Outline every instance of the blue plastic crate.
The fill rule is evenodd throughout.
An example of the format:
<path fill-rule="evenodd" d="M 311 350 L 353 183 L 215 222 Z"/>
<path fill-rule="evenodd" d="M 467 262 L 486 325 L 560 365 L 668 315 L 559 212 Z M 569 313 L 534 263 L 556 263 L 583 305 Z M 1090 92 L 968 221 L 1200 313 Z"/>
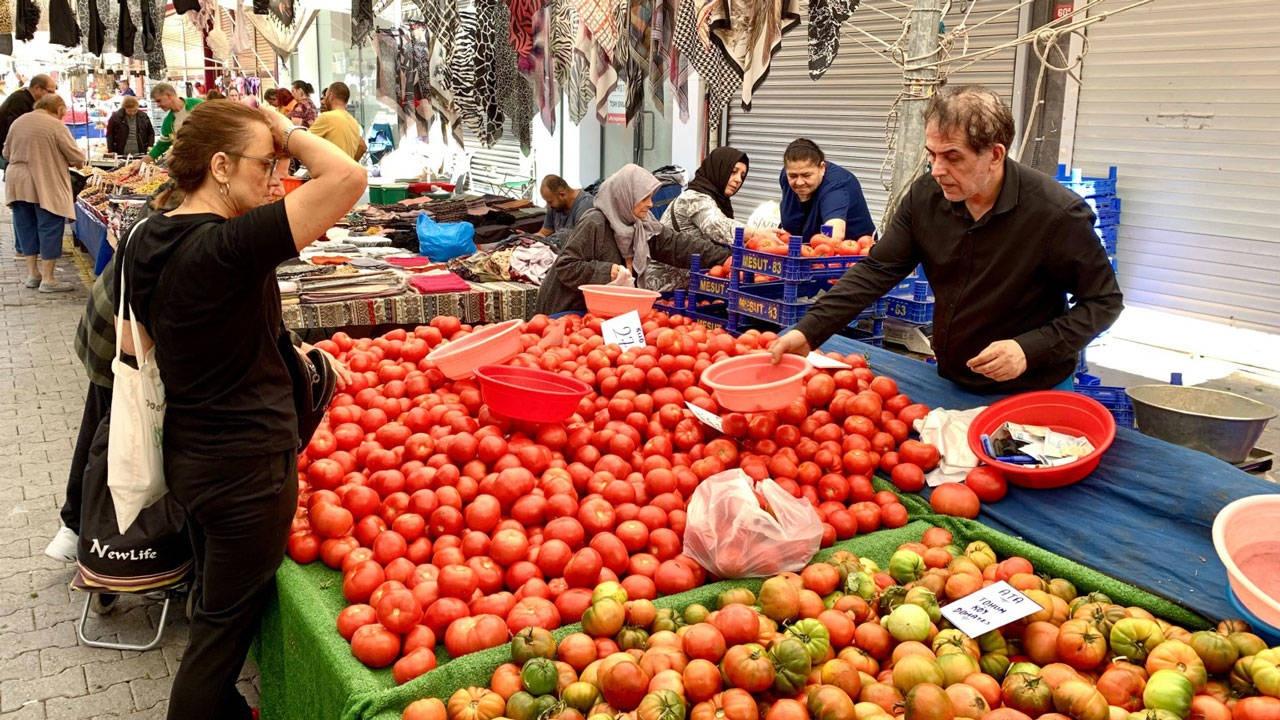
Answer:
<path fill-rule="evenodd" d="M 1106 195 L 1104 196 L 1095 196 L 1086 198 L 1085 201 L 1097 215 L 1106 214 L 1117 215 L 1120 213 L 1122 204 L 1119 197 L 1112 195 Z"/>
<path fill-rule="evenodd" d="M 1135 423 L 1134 414 L 1132 410 L 1125 411 L 1123 410 L 1110 410 L 1118 427 L 1135 428 Z"/>
<path fill-rule="evenodd" d="M 1095 228 L 1095 233 L 1099 238 L 1108 255 L 1115 255 L 1118 242 L 1118 226 L 1112 226 L 1101 228 Z"/>
<path fill-rule="evenodd" d="M 733 271 L 738 271 L 767 275 L 781 280 L 799 282 L 820 279 L 838 278 L 865 256 L 836 256 L 802 257 L 803 238 L 792 236 L 787 256 L 746 249 L 741 228 L 735 232 Z"/>
<path fill-rule="evenodd" d="M 1086 357 L 1086 350 L 1082 350 L 1078 356 L 1078 360 L 1075 372 L 1076 374 L 1076 382 L 1082 384 L 1091 384 L 1096 385 L 1101 383 L 1097 378 L 1088 374 L 1088 363 Z M 1081 376 L 1092 378 L 1098 382 L 1088 383 L 1080 383 Z"/>
<path fill-rule="evenodd" d="M 690 271 L 688 291 L 700 295 L 723 299 L 727 299 L 729 295 L 729 288 L 730 282 L 728 278 L 716 278 L 704 273 Z"/>
<path fill-rule="evenodd" d="M 830 289 L 832 283 L 826 279 L 806 282 L 773 282 L 742 285 L 736 290 L 731 290 L 729 305 L 731 311 L 753 318 L 784 326 L 792 325 L 804 315 L 816 300 L 818 293 Z M 861 314 L 858 318 L 884 318 L 887 310 L 886 299 L 882 298 Z"/>
<path fill-rule="evenodd" d="M 1076 383 L 1074 387 L 1075 392 L 1082 394 L 1095 400 L 1110 410 L 1132 410 L 1132 404 L 1125 392 L 1124 388 L 1120 387 L 1097 385 L 1083 385 Z"/>
<path fill-rule="evenodd" d="M 1116 166 L 1110 166 L 1108 177 L 1088 177 L 1083 175 L 1079 169 L 1074 169 L 1068 172 L 1065 165 L 1059 165 L 1057 177 L 1057 181 L 1064 186 L 1083 197 L 1107 196 L 1116 194 L 1118 170 Z"/>
<path fill-rule="evenodd" d="M 886 313 L 889 318 L 916 324 L 927 324 L 933 321 L 935 305 L 935 300 L 931 296 L 926 300 L 917 300 L 909 296 L 890 295 L 885 298 L 887 304 Z"/>

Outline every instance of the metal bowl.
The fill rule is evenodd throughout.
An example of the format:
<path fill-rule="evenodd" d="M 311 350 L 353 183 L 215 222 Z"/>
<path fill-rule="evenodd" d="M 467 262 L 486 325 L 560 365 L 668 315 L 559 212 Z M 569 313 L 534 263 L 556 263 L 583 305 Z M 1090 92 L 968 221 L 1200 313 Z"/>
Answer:
<path fill-rule="evenodd" d="M 1232 464 L 1243 462 L 1248 456 L 1268 422 L 1277 415 L 1276 409 L 1266 404 L 1229 392 L 1199 387 L 1154 384 L 1129 387 L 1126 392 L 1133 404 L 1136 425 L 1141 432 L 1168 442 L 1204 452 Z"/>

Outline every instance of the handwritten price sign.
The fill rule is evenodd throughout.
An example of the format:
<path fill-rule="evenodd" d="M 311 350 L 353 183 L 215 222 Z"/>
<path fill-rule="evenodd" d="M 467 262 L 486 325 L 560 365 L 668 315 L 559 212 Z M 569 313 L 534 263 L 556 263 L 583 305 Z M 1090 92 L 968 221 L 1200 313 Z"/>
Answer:
<path fill-rule="evenodd" d="M 646 346 L 643 327 L 637 311 L 632 311 L 602 322 L 602 335 L 606 344 L 617 344 L 623 351 Z"/>
<path fill-rule="evenodd" d="M 1004 581 L 1000 581 L 970 594 L 959 600 L 941 608 L 941 614 L 971 639 L 1040 611 L 1042 606 Z"/>

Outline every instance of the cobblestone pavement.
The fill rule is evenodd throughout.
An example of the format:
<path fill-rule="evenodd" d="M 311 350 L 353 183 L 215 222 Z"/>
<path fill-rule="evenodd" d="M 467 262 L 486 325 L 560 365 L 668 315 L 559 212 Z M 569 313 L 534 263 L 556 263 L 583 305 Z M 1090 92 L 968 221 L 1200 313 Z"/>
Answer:
<path fill-rule="evenodd" d="M 58 262 L 59 279 L 76 283 L 74 292 L 46 296 L 22 286 L 26 267 L 16 261 L 7 210 L 0 210 L 0 329 L 0 572 L 0 718 L 18 720 L 76 720 L 86 718 L 145 720 L 165 718 L 170 684 L 186 643 L 187 627 L 181 605 L 173 606 L 161 645 L 145 653 L 97 649 L 79 644 L 75 630 L 85 596 L 68 588 L 73 567 L 44 556 L 44 547 L 60 526 L 59 513 L 87 386 L 86 376 L 73 348 L 75 330 L 87 297 L 81 266 L 69 252 Z M 124 596 L 113 614 L 100 618 L 90 615 L 87 636 L 141 644 L 154 635 L 160 614 L 158 603 Z M 257 705 L 256 670 L 248 664 L 240 686 L 252 705 Z"/>

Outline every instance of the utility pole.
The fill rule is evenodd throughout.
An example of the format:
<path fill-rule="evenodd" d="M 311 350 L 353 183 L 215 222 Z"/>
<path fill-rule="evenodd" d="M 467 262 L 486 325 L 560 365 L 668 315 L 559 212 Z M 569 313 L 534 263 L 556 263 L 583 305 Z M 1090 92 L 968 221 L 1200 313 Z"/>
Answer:
<path fill-rule="evenodd" d="M 939 55 L 939 40 L 943 9 L 943 0 L 914 0 L 913 7 L 908 16 L 909 23 L 905 55 L 903 59 L 903 82 L 902 97 L 896 131 L 894 168 L 888 213 L 892 212 L 900 199 L 917 175 L 923 150 L 925 131 L 923 115 L 925 106 L 935 89 L 940 76 Z"/>

